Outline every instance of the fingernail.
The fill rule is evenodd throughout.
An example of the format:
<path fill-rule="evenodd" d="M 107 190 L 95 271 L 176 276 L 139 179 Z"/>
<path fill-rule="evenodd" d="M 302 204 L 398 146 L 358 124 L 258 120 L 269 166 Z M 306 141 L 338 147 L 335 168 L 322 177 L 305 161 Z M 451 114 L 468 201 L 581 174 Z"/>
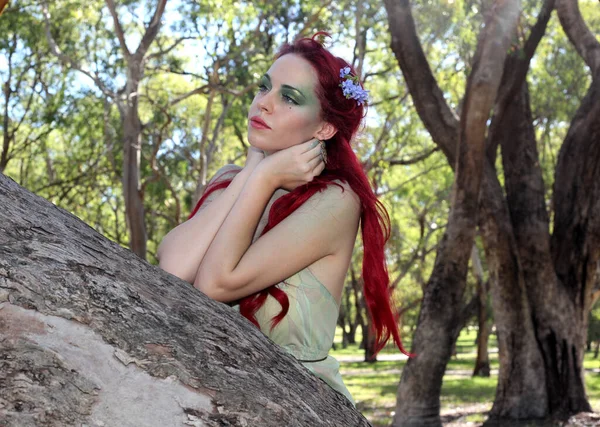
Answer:
<path fill-rule="evenodd" d="M 312 142 L 311 147 L 311 148 L 315 148 L 318 144 L 319 146 L 319 142 L 320 141 L 316 140 Z"/>

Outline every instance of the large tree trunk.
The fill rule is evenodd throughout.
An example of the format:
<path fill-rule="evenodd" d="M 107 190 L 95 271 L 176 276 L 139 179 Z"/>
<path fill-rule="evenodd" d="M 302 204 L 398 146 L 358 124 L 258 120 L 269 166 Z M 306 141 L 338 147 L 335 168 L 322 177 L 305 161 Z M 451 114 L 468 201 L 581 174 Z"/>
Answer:
<path fill-rule="evenodd" d="M 410 359 L 403 370 L 398 392 L 394 426 L 440 426 L 439 401 L 443 375 L 462 322 L 465 281 L 476 229 L 480 187 L 484 165 L 486 123 L 501 80 L 504 60 L 510 40 L 514 33 L 520 10 L 520 1 L 497 1 L 492 15 L 481 32 L 472 70 L 468 80 L 456 154 L 456 174 L 452 205 L 447 228 L 438 250 L 433 272 L 425 289 L 412 349 L 416 356 Z M 403 49 L 408 46 L 397 41 L 402 35 L 398 27 L 409 25 L 414 27 L 408 1 L 386 0 L 392 37 L 392 45 L 401 66 L 405 60 L 411 60 Z M 414 28 L 409 29 L 414 35 Z"/>
<path fill-rule="evenodd" d="M 591 309 L 592 292 L 597 276 L 597 266 L 600 261 L 600 73 L 596 73 L 595 78 L 573 120 L 560 152 L 556 171 L 553 198 L 554 214 L 554 232 L 550 242 L 550 256 L 557 278 L 555 282 L 557 289 L 552 295 L 553 299 L 543 295 L 537 295 L 549 302 L 536 311 L 538 337 L 542 348 L 548 381 L 556 386 L 549 397 L 557 405 L 555 411 L 562 418 L 575 412 L 591 410 L 585 394 L 583 379 L 583 361 L 589 310 Z M 550 317 L 553 310 L 559 311 L 560 316 Z"/>
<path fill-rule="evenodd" d="M 541 355 L 535 341 L 535 335 L 523 277 L 516 253 L 516 245 L 512 230 L 507 206 L 502 194 L 502 189 L 492 166 L 488 161 L 485 171 L 482 194 L 480 230 L 484 246 L 489 272 L 490 290 L 498 340 L 500 367 L 493 414 L 495 418 L 505 418 L 513 420 L 543 418 L 547 413 L 548 408 L 544 386 L 544 380 Z"/>
<path fill-rule="evenodd" d="M 106 239 L 73 216 L 21 188 L 0 173 L 0 349 L 0 425 L 9 427 L 41 425 L 50 426 L 151 426 L 184 425 L 207 426 L 365 426 L 369 424 L 346 399 L 307 371 L 294 359 L 228 306 L 211 300 L 188 284 L 141 260 L 131 252 Z"/>
<path fill-rule="evenodd" d="M 600 45 L 586 27 L 577 8 L 577 1 L 557 0 L 561 23 L 571 40 L 592 71 L 594 82 L 572 124 L 559 158 L 555 183 L 555 232 L 550 245 L 548 215 L 545 211 L 543 182 L 541 178 L 526 90 L 524 83 L 530 61 L 543 34 L 554 5 L 554 0 L 546 0 L 526 42 L 505 64 L 505 72 L 494 110 L 495 115 L 489 130 L 487 149 L 488 157 L 483 180 L 480 229 L 486 253 L 500 352 L 500 371 L 496 398 L 489 423 L 513 425 L 520 419 L 544 418 L 550 415 L 563 419 L 568 415 L 589 408 L 583 388 L 581 365 L 586 316 L 589 309 L 600 249 L 600 180 L 598 88 L 600 64 Z M 394 49 L 421 119 L 452 166 L 455 161 L 453 134 L 458 125 L 442 96 L 420 47 L 407 4 L 403 2 L 404 14 L 392 13 L 387 3 Z M 502 144 L 507 196 L 506 200 L 494 169 L 496 148 Z M 400 15 L 405 20 L 394 28 L 393 18 L 400 22 Z"/>

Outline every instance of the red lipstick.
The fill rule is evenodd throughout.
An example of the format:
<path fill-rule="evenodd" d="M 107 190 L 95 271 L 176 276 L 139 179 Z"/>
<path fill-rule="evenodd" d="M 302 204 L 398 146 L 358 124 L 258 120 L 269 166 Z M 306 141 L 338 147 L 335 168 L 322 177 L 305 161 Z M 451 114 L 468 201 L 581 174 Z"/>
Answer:
<path fill-rule="evenodd" d="M 272 129 L 266 124 L 267 123 L 258 116 L 254 116 L 250 118 L 250 125 L 255 128 L 258 129 Z"/>

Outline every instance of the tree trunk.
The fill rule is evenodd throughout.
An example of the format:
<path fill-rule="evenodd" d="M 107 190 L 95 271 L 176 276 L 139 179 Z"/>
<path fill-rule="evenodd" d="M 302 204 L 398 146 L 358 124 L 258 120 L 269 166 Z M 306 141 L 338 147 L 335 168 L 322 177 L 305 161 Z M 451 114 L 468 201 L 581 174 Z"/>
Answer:
<path fill-rule="evenodd" d="M 497 392 L 489 423 L 514 426 L 523 419 L 545 418 L 549 415 L 562 419 L 589 407 L 585 398 L 581 371 L 587 314 L 593 299 L 591 290 L 597 280 L 600 245 L 600 136 L 599 84 L 600 78 L 600 45 L 583 22 L 575 0 L 557 0 L 557 8 L 562 27 L 592 72 L 593 83 L 573 121 L 559 157 L 556 173 L 554 197 L 554 235 L 549 239 L 549 223 L 543 199 L 544 192 L 524 84 L 530 61 L 543 35 L 554 6 L 554 0 L 546 0 L 526 42 L 506 62 L 503 80 L 494 109 L 495 115 L 488 133 L 488 158 L 485 166 L 480 211 L 480 227 L 490 275 L 490 288 L 498 335 L 500 367 Z M 407 2 L 387 0 L 387 4 L 393 48 L 420 117 L 437 145 L 441 148 L 451 165 L 455 164 L 458 121 L 446 103 L 421 48 Z M 506 201 L 494 167 L 496 149 L 502 144 L 507 197 Z M 412 406 L 404 405 L 405 412 L 422 412 L 426 404 L 418 400 Z M 429 408 L 432 415 L 436 408 Z"/>
<path fill-rule="evenodd" d="M 351 315 L 352 311 L 351 296 L 353 292 L 353 288 L 346 286 L 345 289 L 345 302 L 347 313 L 347 318 L 348 330 L 346 334 L 347 344 L 356 344 L 356 340 L 357 320 L 358 316 L 356 314 L 353 319 Z"/>
<path fill-rule="evenodd" d="M 377 362 L 377 356 L 375 352 L 376 337 L 374 332 L 372 320 L 369 310 L 365 309 L 366 317 L 366 326 L 362 326 L 363 338 L 363 347 L 365 351 L 364 361 L 368 363 L 373 363 Z M 364 300 L 363 302 L 363 307 L 367 308 Z"/>
<path fill-rule="evenodd" d="M 228 306 L 211 300 L 188 284 L 141 260 L 129 251 L 106 239 L 73 216 L 23 189 L 0 173 L 0 362 L 0 425 L 9 427 L 41 425 L 50 426 L 153 426 L 180 425 L 211 426 L 291 426 L 322 425 L 365 426 L 370 425 L 348 401 L 310 373 L 282 349 L 272 343 L 258 330 Z"/>
<path fill-rule="evenodd" d="M 517 231 L 513 229 L 512 215 L 495 173 L 490 169 L 482 200 L 482 218 L 481 229 L 488 262 L 494 315 L 498 333 L 500 368 L 495 401 L 489 417 L 489 423 L 501 423 L 505 421 L 509 425 L 519 419 L 540 419 L 546 417 L 549 411 L 542 357 L 535 339 L 535 328 L 528 299 L 526 277 L 519 256 Z M 505 151 L 507 142 L 519 139 L 519 143 L 530 144 L 531 135 L 524 117 L 527 107 L 521 91 L 517 91 L 505 108 L 497 110 L 490 134 L 490 145 L 503 147 L 502 156 L 504 163 L 515 159 Z M 512 63 L 516 55 L 508 59 L 505 71 L 504 82 L 509 85 L 511 74 L 509 70 L 516 69 Z"/>
<path fill-rule="evenodd" d="M 353 328 L 351 331 L 351 338 L 350 343 L 355 344 L 356 342 L 355 334 L 359 325 L 363 334 L 363 339 L 359 348 L 361 349 L 365 349 L 364 343 L 365 329 L 365 321 L 363 317 L 363 312 L 367 311 L 365 306 L 363 302 L 362 291 L 362 286 L 360 285 L 353 267 L 351 267 L 351 279 L 352 287 L 354 295 L 355 307 L 355 319 L 353 323 Z"/>
<path fill-rule="evenodd" d="M 338 317 L 337 324 L 342 330 L 342 348 L 345 349 L 348 347 L 348 333 L 347 329 L 348 317 L 348 310 L 344 300 L 343 299 L 341 305 L 340 303 L 340 308 Z M 347 295 L 347 287 L 345 287 L 344 291 Z"/>
<path fill-rule="evenodd" d="M 600 261 L 600 143 L 600 73 L 597 73 L 571 124 L 559 155 L 556 171 L 553 198 L 554 214 L 554 231 L 550 243 L 550 256 L 557 278 L 554 283 L 558 290 L 549 295 L 537 295 L 539 301 L 547 301 L 536 313 L 538 339 L 541 343 L 548 381 L 554 386 L 549 398 L 557 405 L 553 409 L 561 419 L 575 412 L 591 410 L 585 394 L 583 378 L 583 361 L 589 312 L 591 308 L 592 292 L 596 280 L 597 266 Z M 560 316 L 551 317 L 552 311 L 557 311 Z"/>
<path fill-rule="evenodd" d="M 129 245 L 131 250 L 142 259 L 146 259 L 146 253 L 147 237 L 145 225 L 145 216 L 140 176 L 142 137 L 142 127 L 138 112 L 138 108 L 137 95 L 132 96 L 131 105 L 127 105 L 122 113 L 124 140 L 123 173 L 122 177 L 125 205 L 125 214 L 129 235 Z M 137 87 L 134 91 L 137 93 Z"/>
<path fill-rule="evenodd" d="M 477 282 L 478 316 L 478 330 L 476 342 L 477 344 L 477 356 L 473 372 L 473 376 L 490 377 L 490 367 L 488 349 L 489 336 L 491 332 L 492 324 L 488 306 L 488 296 L 487 285 L 484 281 L 482 264 L 476 247 L 474 244 L 472 251 L 471 259 L 473 272 Z"/>
<path fill-rule="evenodd" d="M 441 426 L 439 399 L 444 372 L 451 353 L 451 349 L 460 329 L 466 276 L 477 223 L 478 203 L 485 157 L 485 143 L 486 123 L 501 80 L 504 60 L 511 38 L 514 33 L 520 9 L 520 1 L 497 1 L 492 15 L 481 32 L 471 74 L 468 79 L 456 153 L 456 176 L 451 208 L 447 229 L 439 246 L 432 274 L 425 289 L 412 349 L 416 356 L 410 359 L 403 370 L 397 396 L 397 405 L 393 426 Z M 398 28 L 406 27 L 412 37 L 416 35 L 408 1 L 386 1 L 392 38 L 392 47 L 404 72 L 412 72 L 403 66 L 406 62 L 422 60 L 424 56 L 418 41 L 398 42 L 403 35 Z M 407 78 L 411 94 L 415 84 L 420 86 L 431 77 L 430 72 Z M 411 59 L 410 47 L 417 50 L 416 57 Z M 451 157 L 453 150 L 446 146 L 444 152 Z M 425 108 L 436 109 L 429 105 Z"/>

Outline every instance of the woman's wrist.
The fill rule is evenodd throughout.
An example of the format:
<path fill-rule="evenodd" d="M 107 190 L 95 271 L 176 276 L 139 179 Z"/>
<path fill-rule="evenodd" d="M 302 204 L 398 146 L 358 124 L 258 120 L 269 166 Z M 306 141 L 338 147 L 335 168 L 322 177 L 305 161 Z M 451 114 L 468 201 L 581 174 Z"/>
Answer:
<path fill-rule="evenodd" d="M 258 164 L 251 173 L 250 179 L 257 182 L 257 185 L 263 186 L 269 189 L 273 192 L 279 188 L 280 184 L 274 175 L 269 172 L 268 167 L 268 158 Z"/>

